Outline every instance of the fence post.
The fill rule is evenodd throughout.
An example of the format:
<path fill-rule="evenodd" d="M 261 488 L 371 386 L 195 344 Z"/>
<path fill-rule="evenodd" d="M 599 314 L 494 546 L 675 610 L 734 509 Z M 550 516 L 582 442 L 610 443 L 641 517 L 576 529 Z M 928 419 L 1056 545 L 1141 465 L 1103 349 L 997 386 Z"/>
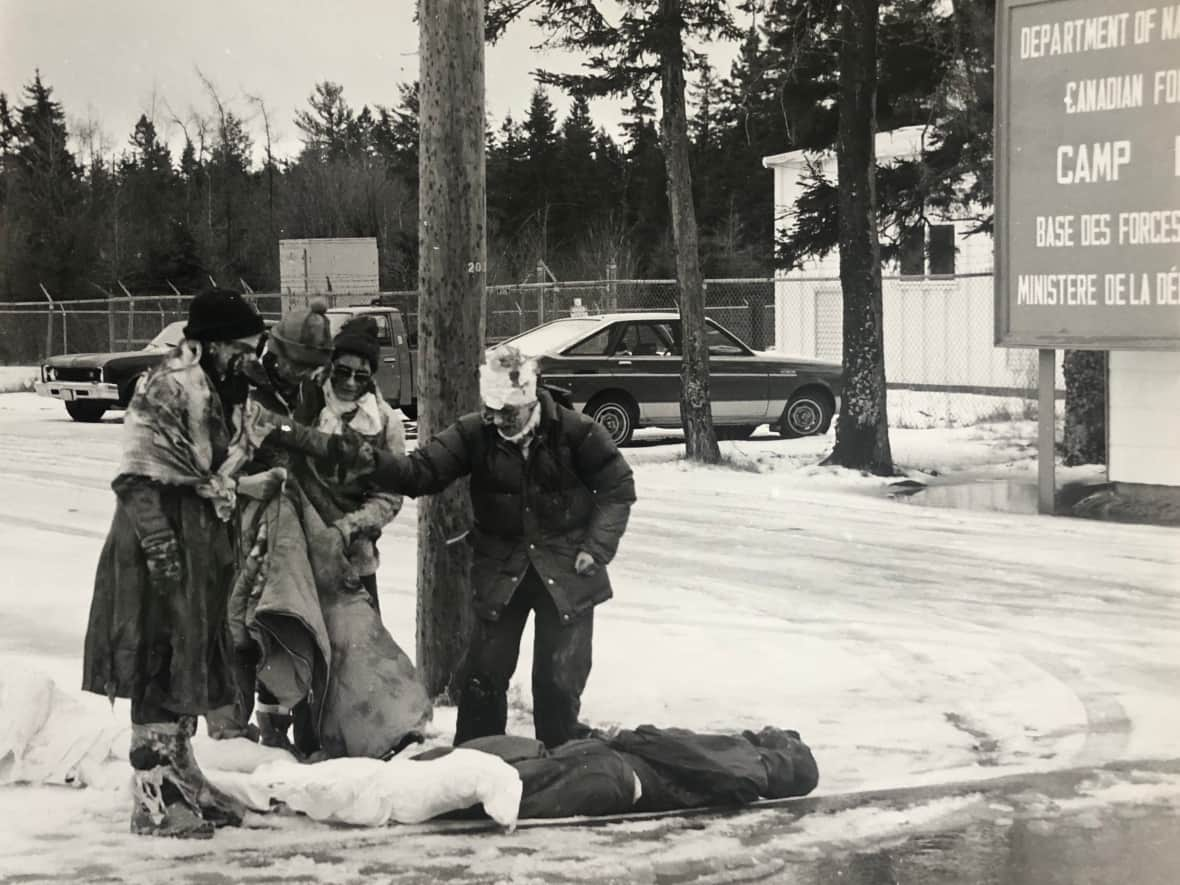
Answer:
<path fill-rule="evenodd" d="M 761 339 L 762 337 L 761 323 L 762 313 L 760 303 L 747 301 L 746 306 L 748 315 L 749 331 L 747 343 L 755 350 L 764 350 Z"/>
<path fill-rule="evenodd" d="M 135 309 L 133 297 L 123 284 L 118 280 L 117 282 L 120 288 L 124 293 L 127 299 L 128 305 L 128 327 L 126 344 L 128 348 L 131 348 L 134 338 L 134 317 Z"/>
<path fill-rule="evenodd" d="M 536 267 L 536 278 L 538 283 L 541 284 L 538 289 L 538 326 L 545 322 L 545 285 L 546 280 L 545 273 L 545 266 L 542 260 L 538 260 Z"/>
<path fill-rule="evenodd" d="M 607 295 L 606 312 L 611 314 L 618 311 L 617 265 L 613 259 L 608 262 L 606 271 L 607 289 Z"/>
<path fill-rule="evenodd" d="M 43 284 L 39 283 L 39 288 L 48 301 L 49 307 L 47 315 L 47 331 L 45 357 L 46 359 L 53 355 L 53 323 L 54 303 L 52 297 Z"/>
<path fill-rule="evenodd" d="M 116 336 L 114 302 L 108 294 L 107 303 L 108 337 L 108 351 L 112 353 L 116 352 Z"/>

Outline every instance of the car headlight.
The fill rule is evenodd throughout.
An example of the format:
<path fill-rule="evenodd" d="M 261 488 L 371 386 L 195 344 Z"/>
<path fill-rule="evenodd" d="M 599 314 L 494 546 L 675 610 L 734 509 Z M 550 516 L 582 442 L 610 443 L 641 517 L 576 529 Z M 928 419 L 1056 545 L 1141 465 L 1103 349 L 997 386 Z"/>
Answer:
<path fill-rule="evenodd" d="M 44 376 L 46 381 L 52 381 L 56 380 L 57 374 L 55 368 L 47 366 L 48 367 L 44 367 Z"/>

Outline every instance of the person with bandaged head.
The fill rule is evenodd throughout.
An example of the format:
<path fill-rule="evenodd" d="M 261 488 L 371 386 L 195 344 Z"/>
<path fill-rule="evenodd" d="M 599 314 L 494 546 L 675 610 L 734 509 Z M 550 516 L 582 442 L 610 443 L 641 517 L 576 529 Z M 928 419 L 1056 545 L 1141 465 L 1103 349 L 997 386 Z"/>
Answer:
<path fill-rule="evenodd" d="M 481 412 L 469 413 L 409 454 L 347 448 L 335 436 L 322 452 L 331 461 L 372 462 L 371 483 L 380 489 L 413 497 L 439 493 L 461 478 L 469 476 L 474 519 L 468 538 L 473 551 L 472 579 L 477 622 L 457 678 L 459 705 L 455 744 L 506 731 L 508 686 L 516 667 L 522 633 L 530 611 L 535 615 L 533 688 L 535 737 L 551 747 L 588 733 L 578 720 L 582 694 L 590 672 L 594 607 L 613 596 L 607 570 L 626 527 L 636 493 L 631 470 L 603 427 L 582 413 L 560 406 L 538 383 L 536 364 L 509 344 L 490 350 L 480 371 Z"/>

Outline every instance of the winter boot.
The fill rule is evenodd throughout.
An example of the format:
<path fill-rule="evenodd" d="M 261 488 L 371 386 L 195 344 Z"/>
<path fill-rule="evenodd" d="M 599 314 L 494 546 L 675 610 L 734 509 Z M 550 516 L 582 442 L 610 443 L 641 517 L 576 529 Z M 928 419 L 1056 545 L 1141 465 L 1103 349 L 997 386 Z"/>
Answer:
<path fill-rule="evenodd" d="M 173 722 L 149 725 L 133 724 L 130 757 L 133 770 L 132 789 L 134 805 L 129 829 L 133 834 L 185 838 L 212 838 L 214 825 L 203 818 L 198 807 L 179 785 L 179 778 L 172 766 L 171 750 L 177 727 Z"/>
<path fill-rule="evenodd" d="M 195 731 L 196 716 L 181 716 L 172 747 L 172 768 L 180 780 L 178 785 L 198 808 L 203 818 L 217 826 L 241 826 L 246 810 L 245 806 L 209 782 L 196 760 L 190 740 Z"/>
<path fill-rule="evenodd" d="M 289 737 L 288 733 L 293 721 L 293 717 L 290 712 L 285 711 L 279 712 L 282 708 L 271 705 L 259 704 L 256 709 L 256 713 L 260 734 L 260 742 L 263 746 L 282 749 L 300 758 L 301 754 L 296 750 Z"/>

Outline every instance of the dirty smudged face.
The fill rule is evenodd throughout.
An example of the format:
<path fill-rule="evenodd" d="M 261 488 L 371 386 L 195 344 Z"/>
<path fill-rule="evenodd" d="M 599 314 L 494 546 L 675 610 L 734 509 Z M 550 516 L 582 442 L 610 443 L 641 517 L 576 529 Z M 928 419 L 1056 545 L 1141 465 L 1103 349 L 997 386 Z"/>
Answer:
<path fill-rule="evenodd" d="M 511 439 L 520 435 L 525 429 L 538 403 L 534 400 L 533 402 L 519 405 L 510 405 L 495 409 L 485 406 L 484 411 L 485 421 L 494 425 L 500 434 L 507 439 Z"/>
<path fill-rule="evenodd" d="M 291 385 L 297 385 L 313 376 L 320 366 L 295 362 L 287 358 L 276 350 L 268 350 L 275 373 L 285 383 Z"/>
<path fill-rule="evenodd" d="M 225 379 L 239 373 L 246 359 L 256 353 L 259 343 L 260 336 L 255 335 L 228 341 L 217 341 L 208 343 L 205 348 L 205 352 L 209 361 L 209 367 L 219 379 Z"/>

